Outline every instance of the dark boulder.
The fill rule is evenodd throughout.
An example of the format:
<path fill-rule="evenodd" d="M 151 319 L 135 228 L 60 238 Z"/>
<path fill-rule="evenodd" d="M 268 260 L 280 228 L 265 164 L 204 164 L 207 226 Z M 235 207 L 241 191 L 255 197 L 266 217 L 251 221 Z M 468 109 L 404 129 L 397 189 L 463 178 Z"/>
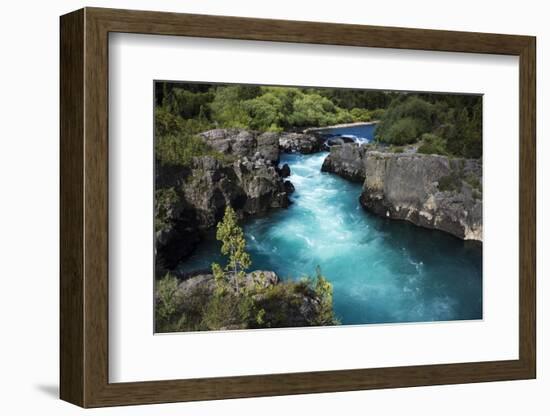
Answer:
<path fill-rule="evenodd" d="M 279 174 L 282 178 L 286 178 L 290 176 L 291 175 L 291 171 L 289 165 L 285 163 L 280 169 L 279 167 Z"/>

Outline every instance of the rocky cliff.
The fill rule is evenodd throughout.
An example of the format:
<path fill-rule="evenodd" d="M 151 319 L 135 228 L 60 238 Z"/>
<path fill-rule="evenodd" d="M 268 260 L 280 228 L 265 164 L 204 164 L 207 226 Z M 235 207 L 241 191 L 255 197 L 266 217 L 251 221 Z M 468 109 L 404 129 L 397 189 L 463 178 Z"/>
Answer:
<path fill-rule="evenodd" d="M 323 165 L 323 171 L 332 172 L 353 181 L 364 182 L 359 202 L 367 210 L 383 217 L 404 220 L 423 227 L 441 230 L 467 240 L 482 240 L 482 204 L 481 191 L 482 165 L 480 160 L 448 158 L 444 156 L 409 153 L 394 153 L 367 146 L 358 146 L 353 143 L 331 147 L 329 155 Z"/>
<path fill-rule="evenodd" d="M 195 157 L 190 165 L 185 167 L 157 165 L 156 174 L 155 219 L 157 263 L 157 276 L 163 275 L 167 271 L 173 269 L 181 260 L 190 255 L 199 242 L 204 231 L 215 226 L 222 217 L 226 206 L 231 205 L 240 217 L 263 214 L 273 208 L 286 208 L 289 204 L 288 195 L 293 191 L 293 185 L 283 178 L 290 174 L 288 167 L 280 170 L 275 166 L 279 158 L 278 135 L 270 133 L 261 134 L 235 129 L 223 130 L 219 129 L 203 133 L 204 140 L 221 155 L 229 156 L 228 158 L 209 156 Z"/>
<path fill-rule="evenodd" d="M 260 158 L 275 164 L 279 161 L 279 133 L 267 132 L 263 133 L 241 129 L 231 128 L 233 129 L 216 129 L 204 132 L 200 134 L 207 144 L 220 153 L 237 157 Z"/>
<path fill-rule="evenodd" d="M 288 153 L 299 152 L 297 153 L 308 154 L 315 153 L 325 149 L 324 144 L 325 140 L 322 136 L 318 136 L 314 134 L 296 133 L 282 133 L 279 137 L 279 146 L 282 151 Z"/>

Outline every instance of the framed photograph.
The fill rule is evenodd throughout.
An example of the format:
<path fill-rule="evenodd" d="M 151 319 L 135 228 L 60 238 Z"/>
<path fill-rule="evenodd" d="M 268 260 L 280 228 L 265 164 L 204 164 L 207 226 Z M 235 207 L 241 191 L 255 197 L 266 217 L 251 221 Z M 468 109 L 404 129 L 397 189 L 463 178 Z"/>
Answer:
<path fill-rule="evenodd" d="M 92 407 L 525 379 L 536 378 L 535 173 L 535 37 L 90 8 L 61 16 L 61 305 L 60 398 L 83 407 Z"/>

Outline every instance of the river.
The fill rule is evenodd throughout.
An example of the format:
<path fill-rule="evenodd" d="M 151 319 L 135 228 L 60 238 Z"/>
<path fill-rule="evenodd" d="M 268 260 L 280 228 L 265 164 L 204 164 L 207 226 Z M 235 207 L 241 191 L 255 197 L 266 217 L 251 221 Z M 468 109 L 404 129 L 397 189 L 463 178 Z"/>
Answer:
<path fill-rule="evenodd" d="M 466 242 L 440 231 L 424 229 L 405 222 L 380 218 L 366 212 L 359 204 L 361 185 L 347 181 L 333 174 L 320 172 L 327 151 L 313 155 L 283 154 L 280 164 L 288 163 L 291 170 L 291 180 L 297 190 L 291 196 L 292 203 L 288 209 L 274 211 L 265 217 L 248 220 L 244 225 L 248 251 L 251 255 L 253 264 L 251 269 L 273 270 L 283 279 L 296 279 L 306 275 L 314 276 L 316 266 L 320 267 L 323 275 L 333 284 L 335 314 L 343 324 L 361 324 L 482 319 L 482 245 L 475 242 Z M 219 254 L 219 244 L 211 235 L 180 268 L 187 271 L 209 268 L 213 261 L 223 262 Z M 351 133 L 361 141 L 369 141 L 372 137 L 372 129 Z"/>

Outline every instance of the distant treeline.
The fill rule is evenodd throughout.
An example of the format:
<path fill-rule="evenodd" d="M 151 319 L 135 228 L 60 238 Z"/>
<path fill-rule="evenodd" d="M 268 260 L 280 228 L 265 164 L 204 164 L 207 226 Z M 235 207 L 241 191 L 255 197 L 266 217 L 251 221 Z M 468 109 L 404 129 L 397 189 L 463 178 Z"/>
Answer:
<path fill-rule="evenodd" d="M 307 127 L 319 127 L 344 123 L 380 120 L 376 135 L 378 141 L 398 146 L 420 142 L 420 152 L 434 153 L 476 158 L 481 156 L 481 96 L 468 95 L 432 94 L 326 88 L 309 88 L 239 85 L 156 82 L 155 87 L 155 127 L 157 160 L 164 164 L 187 164 L 194 155 L 214 154 L 195 134 L 213 128 L 243 128 L 264 131 L 277 131 L 300 130 Z"/>
<path fill-rule="evenodd" d="M 375 135 L 378 141 L 399 146 L 420 142 L 419 153 L 438 154 L 470 158 L 480 158 L 482 154 L 482 97 L 478 95 L 464 95 L 444 94 L 412 93 L 410 94 L 400 94 L 394 97 L 381 119 L 381 123 L 377 127 Z"/>

